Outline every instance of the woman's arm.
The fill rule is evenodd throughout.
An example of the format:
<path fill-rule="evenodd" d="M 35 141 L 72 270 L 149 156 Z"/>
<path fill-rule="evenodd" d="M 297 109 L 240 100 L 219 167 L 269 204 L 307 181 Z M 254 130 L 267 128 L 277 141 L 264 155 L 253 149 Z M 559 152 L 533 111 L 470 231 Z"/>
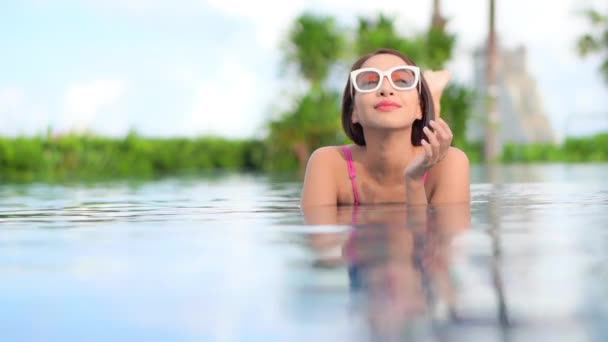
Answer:
<path fill-rule="evenodd" d="M 450 147 L 446 154 L 445 158 L 433 168 L 428 178 L 432 179 L 433 186 L 429 201 L 430 204 L 461 204 L 470 202 L 470 164 L 468 158 L 464 152 L 459 149 L 454 147 Z"/>
<path fill-rule="evenodd" d="M 429 123 L 433 130 L 428 127 L 423 128 L 426 138 L 421 140 L 422 152 L 416 155 L 406 168 L 405 173 L 406 201 L 407 205 L 424 205 L 428 204 L 426 187 L 424 183 L 424 175 L 428 173 L 433 174 L 431 171 L 444 161 L 452 148 L 451 144 L 453 136 L 449 127 L 443 119 L 439 118 L 436 121 L 432 119 Z"/>

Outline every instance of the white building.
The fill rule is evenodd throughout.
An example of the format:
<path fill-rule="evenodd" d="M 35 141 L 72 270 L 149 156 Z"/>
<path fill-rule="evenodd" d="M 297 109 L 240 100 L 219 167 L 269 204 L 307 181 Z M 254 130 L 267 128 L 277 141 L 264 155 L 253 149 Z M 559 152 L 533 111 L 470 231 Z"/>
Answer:
<path fill-rule="evenodd" d="M 500 149 L 506 143 L 524 144 L 529 143 L 556 143 L 557 140 L 543 107 L 543 102 L 536 82 L 528 70 L 526 61 L 527 57 L 525 47 L 521 46 L 512 50 L 500 49 L 499 54 L 497 72 L 497 102 L 499 118 L 498 133 L 498 145 Z M 486 81 L 486 55 L 485 48 L 477 50 L 474 54 L 474 86 L 479 96 L 474 107 L 474 112 L 468 124 L 467 135 L 468 139 L 475 141 L 484 140 L 484 120 L 487 116 L 487 111 L 485 103 Z"/>

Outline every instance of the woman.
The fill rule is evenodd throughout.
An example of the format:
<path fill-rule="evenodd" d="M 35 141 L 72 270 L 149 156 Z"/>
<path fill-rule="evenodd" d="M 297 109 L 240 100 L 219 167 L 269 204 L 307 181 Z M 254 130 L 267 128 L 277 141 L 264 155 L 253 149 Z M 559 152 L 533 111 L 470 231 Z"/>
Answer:
<path fill-rule="evenodd" d="M 342 109 L 342 122 L 345 132 L 356 144 L 348 146 L 330 146 L 317 149 L 310 157 L 307 165 L 301 200 L 301 207 L 348 205 L 391 203 L 403 203 L 410 205 L 461 203 L 470 201 L 469 160 L 462 151 L 451 146 L 452 134 L 447 124 L 439 117 L 438 106 L 440 97 L 447 80 L 445 73 L 430 73 L 429 85 L 413 61 L 398 51 L 387 49 L 380 49 L 359 59 L 353 66 L 344 90 Z M 433 102 L 432 90 L 436 94 Z"/>

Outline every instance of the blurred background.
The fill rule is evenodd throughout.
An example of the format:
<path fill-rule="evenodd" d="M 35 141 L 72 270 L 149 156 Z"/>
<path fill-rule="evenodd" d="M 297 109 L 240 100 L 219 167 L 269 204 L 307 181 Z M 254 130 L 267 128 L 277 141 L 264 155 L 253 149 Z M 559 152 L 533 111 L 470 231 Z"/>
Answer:
<path fill-rule="evenodd" d="M 184 0 L 179 2 L 128 0 L 26 0 L 4 3 L 0 12 L 0 36 L 3 46 L 0 62 L 0 179 L 12 181 L 57 180 L 69 178 L 144 177 L 222 169 L 289 172 L 301 171 L 310 153 L 320 145 L 348 143 L 340 127 L 340 96 L 349 68 L 357 56 L 379 47 L 399 48 L 426 69 L 450 69 L 454 78 L 442 101 L 443 114 L 455 132 L 454 145 L 466 150 L 474 164 L 486 161 L 517 162 L 595 162 L 608 160 L 608 40 L 608 11 L 605 1 L 558 0 L 548 4 L 523 0 L 503 1 L 340 1 L 251 2 L 234 0 Z"/>
<path fill-rule="evenodd" d="M 456 341 L 608 341 L 608 230 L 608 95 L 608 3 L 604 0 L 317 1 L 159 0 L 23 0 L 1 2 L 0 20 L 0 340 L 13 341 L 235 341 L 364 341 L 387 328 L 408 337 L 389 340 Z M 327 224 L 310 226 L 318 217 L 306 217 L 298 207 L 303 169 L 311 152 L 321 145 L 348 144 L 340 123 L 341 94 L 350 67 L 358 56 L 380 47 L 399 48 L 425 69 L 448 69 L 454 76 L 442 99 L 442 114 L 454 132 L 454 145 L 466 151 L 471 161 L 471 205 L 416 212 L 401 206 L 361 208 L 343 206 L 319 214 Z"/>

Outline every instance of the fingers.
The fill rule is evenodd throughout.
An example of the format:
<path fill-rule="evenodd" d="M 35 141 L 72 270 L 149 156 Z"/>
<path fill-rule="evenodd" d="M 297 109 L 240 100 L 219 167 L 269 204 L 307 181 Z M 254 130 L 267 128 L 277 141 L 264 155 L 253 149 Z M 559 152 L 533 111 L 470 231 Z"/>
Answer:
<path fill-rule="evenodd" d="M 437 123 L 438 123 L 441 128 L 442 126 L 443 132 L 447 133 L 446 134 L 445 137 L 451 141 L 453 138 L 453 134 L 449 126 L 442 118 L 438 118 Z"/>
<path fill-rule="evenodd" d="M 426 135 L 428 140 L 423 143 L 425 149 L 425 153 L 429 153 L 426 151 L 430 149 L 431 165 L 442 160 L 450 146 L 452 141 L 453 135 L 450 128 L 443 119 L 440 118 L 436 121 L 432 120 L 428 123 L 435 130 L 433 131 L 428 127 L 424 127 L 423 130 Z"/>
<path fill-rule="evenodd" d="M 421 142 L 422 146 L 424 149 L 425 156 L 424 163 L 426 165 L 428 165 L 431 161 L 433 156 L 433 152 L 432 147 L 429 143 L 429 142 L 424 139 L 422 139 Z"/>
<path fill-rule="evenodd" d="M 442 146 L 450 146 L 453 136 L 451 131 L 448 125 L 443 119 L 439 118 L 437 121 L 430 120 L 430 124 L 434 129 L 439 141 Z"/>
<path fill-rule="evenodd" d="M 428 127 L 424 127 L 423 129 L 425 134 L 426 134 L 428 141 L 429 142 L 433 153 L 433 157 L 437 157 L 440 153 L 440 150 L 441 144 L 436 135 L 436 132 L 431 131 Z M 433 126 L 432 123 L 431 126 Z"/>

